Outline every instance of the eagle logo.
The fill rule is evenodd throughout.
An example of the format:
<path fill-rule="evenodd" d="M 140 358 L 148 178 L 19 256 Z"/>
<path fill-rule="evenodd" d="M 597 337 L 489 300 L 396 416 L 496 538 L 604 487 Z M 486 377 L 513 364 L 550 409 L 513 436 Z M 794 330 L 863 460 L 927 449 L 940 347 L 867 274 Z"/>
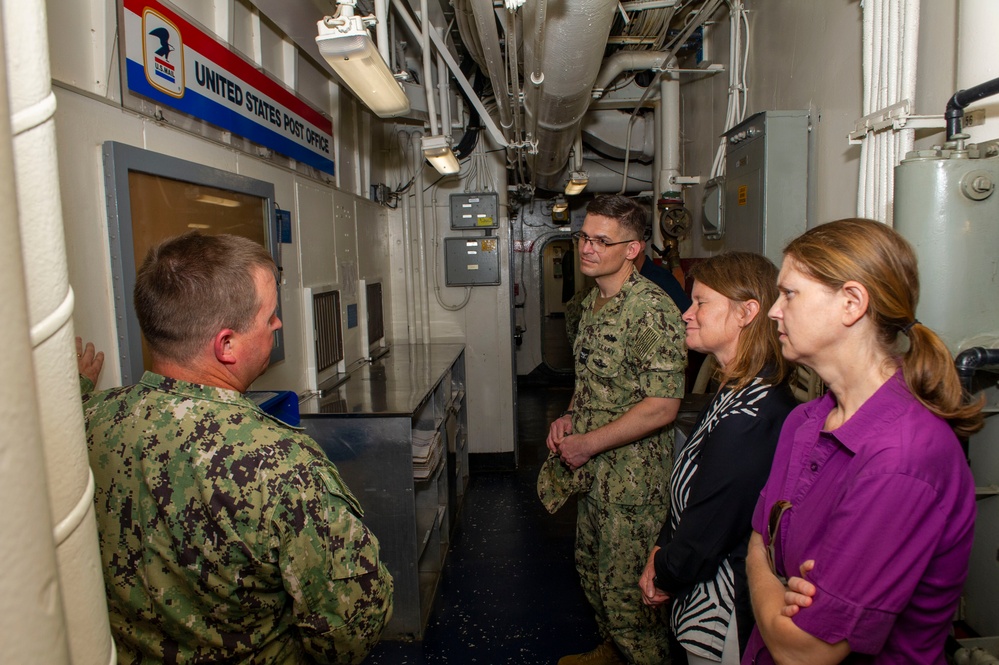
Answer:
<path fill-rule="evenodd" d="M 142 16 L 143 60 L 146 80 L 153 88 L 171 97 L 180 98 L 184 96 L 185 86 L 184 52 L 181 34 L 176 25 L 164 15 L 147 6 Z"/>
<path fill-rule="evenodd" d="M 169 62 L 169 53 L 175 49 L 169 42 L 170 40 L 170 32 L 164 27 L 159 27 L 150 31 L 148 34 L 157 38 L 160 42 L 160 47 L 153 52 Z"/>

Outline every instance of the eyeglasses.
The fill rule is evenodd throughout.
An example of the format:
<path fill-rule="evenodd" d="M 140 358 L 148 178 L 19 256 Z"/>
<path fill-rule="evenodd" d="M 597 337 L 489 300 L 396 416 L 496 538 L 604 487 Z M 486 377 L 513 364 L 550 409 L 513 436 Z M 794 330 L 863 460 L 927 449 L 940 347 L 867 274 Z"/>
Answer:
<path fill-rule="evenodd" d="M 769 566 L 771 571 L 783 584 L 787 584 L 787 579 L 777 573 L 775 561 L 775 541 L 778 534 L 781 520 L 783 516 L 792 506 L 791 502 L 786 500 L 779 500 L 772 506 L 769 517 L 768 528 L 769 541 L 767 547 L 767 557 Z"/>
<path fill-rule="evenodd" d="M 612 242 L 599 237 L 591 237 L 580 231 L 578 231 L 571 234 L 571 238 L 576 242 L 581 245 L 586 242 L 589 242 L 594 251 L 599 253 L 604 251 L 609 246 L 624 244 L 638 241 L 636 240 L 628 240 Z"/>

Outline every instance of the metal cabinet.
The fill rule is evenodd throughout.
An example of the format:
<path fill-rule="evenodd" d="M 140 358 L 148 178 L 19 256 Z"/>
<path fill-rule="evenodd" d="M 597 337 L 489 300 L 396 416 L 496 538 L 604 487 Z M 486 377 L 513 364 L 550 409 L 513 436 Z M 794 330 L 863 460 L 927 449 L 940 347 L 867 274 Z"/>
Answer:
<path fill-rule="evenodd" d="M 380 541 L 381 555 L 395 582 L 395 609 L 384 638 L 422 638 L 435 595 L 443 563 L 450 544 L 451 532 L 468 484 L 467 413 L 465 403 L 464 347 L 460 343 L 394 346 L 389 354 L 353 373 L 349 380 L 327 395 L 305 399 L 300 406 L 303 426 L 335 464 L 364 509 L 364 522 Z"/>
<path fill-rule="evenodd" d="M 796 111 L 768 111 L 757 113 L 726 132 L 726 164 L 724 205 L 723 240 L 725 249 L 761 253 L 779 266 L 782 262 L 784 245 L 805 231 L 810 214 L 810 191 L 809 170 L 811 133 L 809 111 Z"/>

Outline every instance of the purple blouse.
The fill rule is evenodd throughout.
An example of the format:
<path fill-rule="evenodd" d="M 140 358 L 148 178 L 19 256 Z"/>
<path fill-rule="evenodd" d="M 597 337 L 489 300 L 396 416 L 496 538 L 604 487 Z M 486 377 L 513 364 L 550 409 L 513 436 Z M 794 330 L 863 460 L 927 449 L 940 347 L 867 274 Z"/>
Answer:
<path fill-rule="evenodd" d="M 899 370 L 846 423 L 833 432 L 822 431 L 825 419 L 836 403 L 831 393 L 797 408 L 784 423 L 770 476 L 757 504 L 752 526 L 769 544 L 768 523 L 771 508 L 778 499 L 790 500 L 793 507 L 784 514 L 775 541 L 778 573 L 797 576 L 800 563 L 813 558 L 816 565 L 807 578 L 818 587 L 811 607 L 801 609 L 793 620 L 800 629 L 831 644 L 846 639 L 854 655 L 850 662 L 944 664 L 944 644 L 968 569 L 975 514 L 974 480 L 956 437 L 946 422 L 930 412 L 911 395 Z M 743 658 L 743 664 L 774 662 L 755 628 Z"/>

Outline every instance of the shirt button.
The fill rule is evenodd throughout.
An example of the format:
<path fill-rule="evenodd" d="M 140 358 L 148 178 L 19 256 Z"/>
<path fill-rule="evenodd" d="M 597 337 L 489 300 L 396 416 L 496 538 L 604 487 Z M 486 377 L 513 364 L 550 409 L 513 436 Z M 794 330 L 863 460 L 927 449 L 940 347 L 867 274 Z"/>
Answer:
<path fill-rule="evenodd" d="M 813 462 L 812 462 L 810 466 L 810 468 L 812 472 L 816 472 L 818 469 L 819 468 L 817 463 Z"/>

